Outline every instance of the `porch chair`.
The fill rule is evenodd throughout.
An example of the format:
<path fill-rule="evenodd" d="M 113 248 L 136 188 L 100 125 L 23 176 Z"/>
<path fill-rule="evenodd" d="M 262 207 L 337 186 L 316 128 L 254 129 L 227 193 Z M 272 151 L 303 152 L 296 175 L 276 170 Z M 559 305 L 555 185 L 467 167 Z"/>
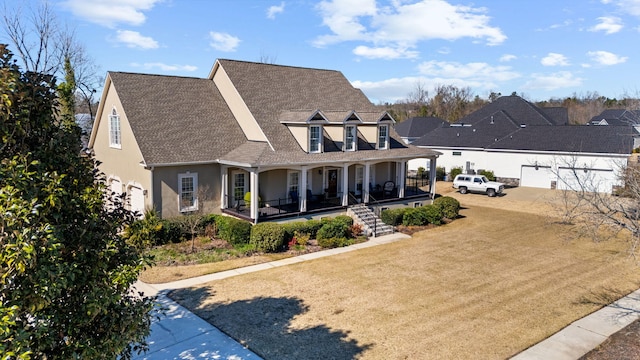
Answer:
<path fill-rule="evenodd" d="M 384 183 L 383 190 L 383 197 L 389 196 L 390 197 L 394 196 L 395 184 L 393 181 L 388 181 Z"/>

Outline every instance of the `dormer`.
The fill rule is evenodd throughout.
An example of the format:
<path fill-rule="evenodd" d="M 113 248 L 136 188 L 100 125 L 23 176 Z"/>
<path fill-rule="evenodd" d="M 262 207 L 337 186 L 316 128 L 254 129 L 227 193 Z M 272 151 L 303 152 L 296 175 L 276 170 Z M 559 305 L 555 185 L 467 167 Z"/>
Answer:
<path fill-rule="evenodd" d="M 396 121 L 391 117 L 389 113 L 383 112 L 380 116 L 377 121 L 377 134 L 376 149 L 383 150 L 390 149 L 390 128 Z"/>
<path fill-rule="evenodd" d="M 325 115 L 319 110 L 290 110 L 282 112 L 279 116 L 280 123 L 285 124 L 303 150 L 309 153 L 320 153 L 324 151 L 323 146 L 324 132 L 323 127 L 330 122 Z"/>
<path fill-rule="evenodd" d="M 348 116 L 344 118 L 343 123 L 344 134 L 343 147 L 343 151 L 358 151 L 358 124 L 362 124 L 362 120 L 355 111 L 351 111 Z"/>

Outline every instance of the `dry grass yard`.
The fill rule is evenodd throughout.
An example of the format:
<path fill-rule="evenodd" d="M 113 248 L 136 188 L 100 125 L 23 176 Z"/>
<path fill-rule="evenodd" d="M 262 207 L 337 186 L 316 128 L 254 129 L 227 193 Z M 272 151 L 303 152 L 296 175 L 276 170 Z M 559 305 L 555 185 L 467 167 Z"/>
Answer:
<path fill-rule="evenodd" d="M 573 321 L 638 288 L 640 281 L 638 265 L 628 258 L 624 241 L 594 243 L 586 239 L 569 241 L 568 228 L 548 221 L 548 211 L 538 192 L 527 195 L 523 189 L 509 189 L 506 196 L 494 198 L 478 195 L 449 194 L 461 200 L 463 217 L 446 226 L 417 233 L 410 239 L 394 243 L 209 283 L 199 287 L 173 291 L 171 297 L 266 359 L 505 359 L 544 339 Z"/>

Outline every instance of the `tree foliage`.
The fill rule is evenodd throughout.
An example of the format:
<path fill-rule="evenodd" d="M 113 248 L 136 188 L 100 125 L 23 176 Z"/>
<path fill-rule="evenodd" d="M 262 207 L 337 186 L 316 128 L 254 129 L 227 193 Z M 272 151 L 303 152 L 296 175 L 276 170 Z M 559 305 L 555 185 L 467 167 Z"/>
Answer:
<path fill-rule="evenodd" d="M 127 243 L 119 233 L 133 220 L 132 214 L 124 208 L 122 198 L 115 198 L 110 204 L 104 194 L 104 179 L 97 171 L 93 157 L 80 155 L 79 128 L 72 122 L 62 121 L 56 114 L 58 104 L 54 77 L 41 73 L 21 72 L 5 45 L 0 45 L 0 155 L 0 244 L 0 354 L 2 359 L 29 358 L 63 359 L 84 358 L 114 358 L 119 354 L 128 359 L 133 351 L 145 348 L 144 339 L 149 334 L 152 300 L 130 290 L 140 272 L 150 264 L 149 259 Z"/>

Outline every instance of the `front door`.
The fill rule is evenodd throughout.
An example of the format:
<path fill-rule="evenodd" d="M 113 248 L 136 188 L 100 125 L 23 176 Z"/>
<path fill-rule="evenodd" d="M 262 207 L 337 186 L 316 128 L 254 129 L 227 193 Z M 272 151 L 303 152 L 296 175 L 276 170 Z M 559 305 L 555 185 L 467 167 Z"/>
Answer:
<path fill-rule="evenodd" d="M 333 198 L 337 197 L 338 174 L 338 169 L 334 169 L 332 170 L 328 170 L 328 186 L 327 195 L 329 198 Z"/>

